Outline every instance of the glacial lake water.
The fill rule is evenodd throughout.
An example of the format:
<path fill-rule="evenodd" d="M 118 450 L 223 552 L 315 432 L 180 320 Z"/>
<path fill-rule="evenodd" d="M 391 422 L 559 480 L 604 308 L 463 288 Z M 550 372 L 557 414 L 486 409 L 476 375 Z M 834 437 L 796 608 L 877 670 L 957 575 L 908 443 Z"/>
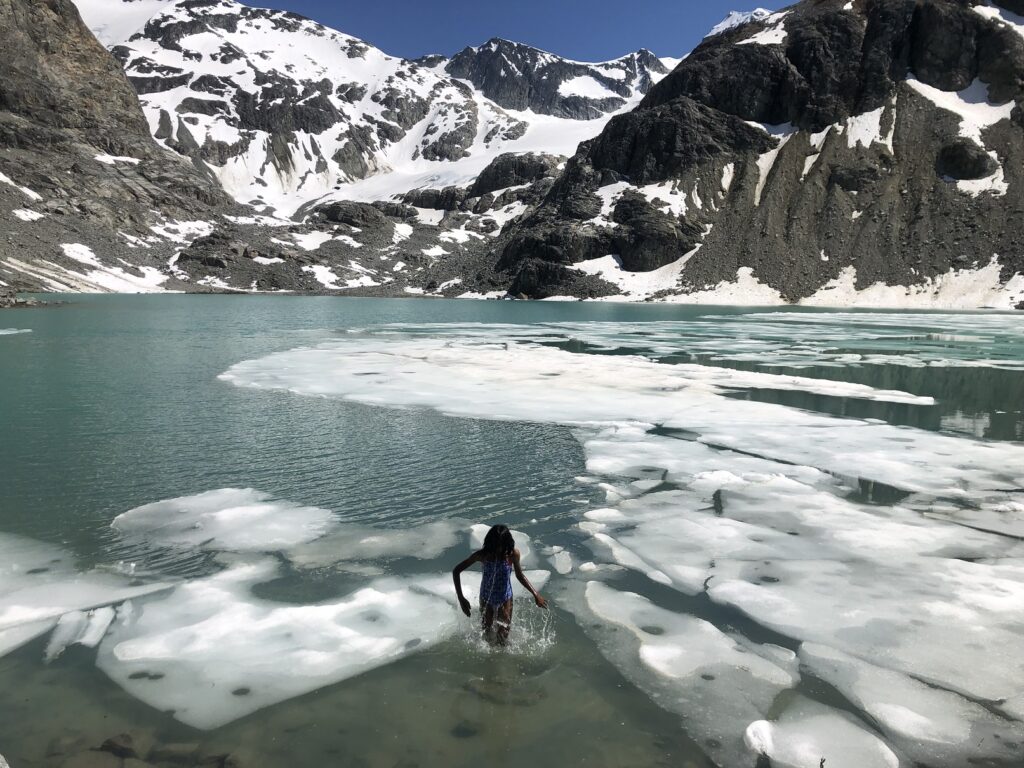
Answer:
<path fill-rule="evenodd" d="M 222 764 L 225 753 L 243 766 L 754 766 L 763 750 L 779 765 L 876 766 L 1021 766 L 1024 750 L 1024 322 L 1011 313 L 844 312 L 602 304 L 229 296 L 72 296 L 65 305 L 0 314 L 0 752 L 14 768 L 57 765 L 126 731 L 153 764 Z M 496 521 L 510 524 L 551 610 L 539 611 L 518 585 L 511 648 L 492 650 L 456 610 L 448 572 Z"/>

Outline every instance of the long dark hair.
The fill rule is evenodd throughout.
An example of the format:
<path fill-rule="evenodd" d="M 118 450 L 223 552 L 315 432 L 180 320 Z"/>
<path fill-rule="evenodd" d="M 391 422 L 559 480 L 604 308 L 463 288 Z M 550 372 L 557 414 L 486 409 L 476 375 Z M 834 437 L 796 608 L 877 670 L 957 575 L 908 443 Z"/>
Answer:
<path fill-rule="evenodd" d="M 511 557 L 516 545 L 511 532 L 507 526 L 499 524 L 491 527 L 484 539 L 482 551 L 487 560 L 504 560 Z"/>

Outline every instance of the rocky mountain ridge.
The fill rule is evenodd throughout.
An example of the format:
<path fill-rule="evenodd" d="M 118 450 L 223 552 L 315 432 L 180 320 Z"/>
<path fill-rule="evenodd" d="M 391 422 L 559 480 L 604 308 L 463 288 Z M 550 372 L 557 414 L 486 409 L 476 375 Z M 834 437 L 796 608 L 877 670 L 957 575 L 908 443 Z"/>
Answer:
<path fill-rule="evenodd" d="M 66 110 L 89 121 L 81 150 L 50 156 L 47 141 L 29 141 L 32 167 L 0 161 L 9 184 L 0 186 L 0 217 L 10 221 L 8 258 L 0 260 L 0 284 L 27 290 L 286 290 L 306 292 L 362 291 L 404 295 L 455 291 L 467 269 L 498 291 L 480 257 L 505 224 L 538 200 L 540 187 L 520 188 L 556 171 L 556 158 L 531 154 L 531 149 L 574 151 L 577 141 L 595 134 L 610 112 L 634 104 L 667 67 L 647 52 L 592 66 L 500 40 L 459 54 L 460 74 L 486 79 L 491 47 L 498 46 L 524 68 L 539 67 L 555 92 L 546 96 L 549 115 L 539 103 L 514 113 L 505 111 L 468 83 L 445 72 L 449 61 L 434 56 L 413 62 L 391 57 L 361 41 L 298 16 L 216 0 L 79 0 L 78 7 L 99 37 L 123 63 L 128 84 L 112 58 L 93 41 L 88 50 L 92 68 L 115 73 L 114 79 L 94 73 L 83 83 L 76 62 L 58 58 L 50 63 L 78 94 L 92 94 L 110 80 L 114 103 L 126 105 L 117 121 L 106 120 L 99 96 Z M 70 36 L 87 37 L 74 5 L 65 2 L 51 9 L 59 24 L 39 27 L 33 39 L 18 44 L 27 62 Z M 197 205 L 176 205 L 153 192 L 135 193 L 135 178 L 157 165 L 184 173 Z M 72 184 L 81 201 L 74 218 L 50 216 L 52 187 L 42 180 L 64 161 L 89 172 Z M 423 195 L 452 181 L 466 184 L 459 211 L 418 210 L 394 199 L 417 187 Z M 74 99 L 39 76 L 39 69 L 15 69 L 13 76 L 25 92 L 50 93 L 56 103 Z M 29 0 L 7 0 L 16 12 L 9 27 L 17 30 L 43 4 Z M 111 187 L 130 200 L 97 211 L 97 200 Z M 273 214 L 301 207 L 300 222 Z M 170 179 L 161 193 L 170 196 L 178 186 Z M 472 188 L 481 172 L 489 189 Z M 503 178 L 515 189 L 496 195 Z M 599 89 L 600 99 L 573 89 Z M 533 164 L 531 168 L 521 179 L 514 170 Z"/>
<path fill-rule="evenodd" d="M 584 143 L 538 207 L 515 224 L 491 253 L 510 279 L 511 292 L 527 296 L 580 295 L 593 290 L 593 277 L 604 280 L 603 294 L 638 300 L 682 295 L 689 301 L 768 303 L 803 301 L 807 303 L 1010 307 L 1024 301 L 1024 177 L 1024 112 L 1024 23 L 1015 0 L 989 3 L 972 0 L 808 0 L 781 12 L 743 20 L 710 36 L 646 96 L 635 111 L 613 118 L 597 138 Z"/>
<path fill-rule="evenodd" d="M 132 147 L 107 147 L 99 108 L 83 150 L 61 151 L 75 170 L 84 167 L 137 198 L 131 205 L 112 206 L 92 200 L 94 180 L 81 185 L 75 227 L 49 216 L 52 164 L 42 170 L 11 165 L 13 147 L 0 154 L 0 201 L 29 198 L 24 207 L 6 207 L 18 253 L 46 258 L 0 258 L 0 282 L 19 288 L 240 290 L 485 297 L 562 297 L 726 303 L 1012 308 L 1024 301 L 1021 164 L 1024 22 L 1016 0 L 806 0 L 782 11 L 731 15 L 666 76 L 666 62 L 644 51 L 603 64 L 582 64 L 500 39 L 444 58 L 404 61 L 290 13 L 249 9 L 227 0 L 134 0 L 120 4 L 131 13 L 95 15 L 104 0 L 81 0 L 93 28 L 124 64 L 156 141 L 145 136 L 138 113 L 123 112 Z M 136 174 L 158 167 L 171 180 L 163 194 L 136 188 Z M 28 90 L 60 89 L 17 69 Z M 29 153 L 42 168 L 46 141 L 28 140 Z M 63 28 L 18 45 L 46 47 Z M 40 0 L 3 0 L 22 14 Z M 80 69 L 69 59 L 63 77 L 73 83 Z M 69 15 L 73 5 L 48 4 Z M 43 196 L 31 184 L 50 184 Z"/>
<path fill-rule="evenodd" d="M 595 135 L 600 126 L 578 125 L 606 117 L 635 103 L 669 68 L 647 50 L 597 65 L 572 62 L 521 44 L 500 40 L 464 50 L 450 60 L 434 55 L 412 61 L 390 56 L 365 42 L 292 13 L 245 6 L 232 0 L 79 0 L 83 14 L 122 64 L 140 99 L 156 140 L 199 163 L 239 201 L 286 217 L 325 197 L 371 201 L 431 183 L 439 175 L 451 183 L 470 181 L 495 155 L 509 151 L 574 152 L 577 141 Z M 110 20 L 121 12 L 135 16 L 131 22 Z M 372 177 L 375 183 L 363 190 L 353 183 Z M 389 186 L 386 176 L 400 177 Z"/>

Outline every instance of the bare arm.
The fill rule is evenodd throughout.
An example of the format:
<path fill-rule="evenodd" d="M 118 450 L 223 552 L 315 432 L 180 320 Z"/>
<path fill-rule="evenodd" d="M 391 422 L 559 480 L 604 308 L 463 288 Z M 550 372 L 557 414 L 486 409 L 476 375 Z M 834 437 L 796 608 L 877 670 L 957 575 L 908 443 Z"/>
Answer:
<path fill-rule="evenodd" d="M 547 602 L 531 584 L 522 569 L 521 564 L 521 556 L 519 550 L 515 549 L 513 553 L 513 563 L 515 574 L 520 583 L 531 593 L 538 607 L 547 608 Z"/>
<path fill-rule="evenodd" d="M 455 589 L 460 607 L 466 616 L 471 616 L 471 606 L 469 602 L 465 597 L 462 590 L 461 579 L 461 573 L 468 568 L 481 560 L 481 554 L 479 551 L 474 553 L 456 566 L 452 572 Z"/>

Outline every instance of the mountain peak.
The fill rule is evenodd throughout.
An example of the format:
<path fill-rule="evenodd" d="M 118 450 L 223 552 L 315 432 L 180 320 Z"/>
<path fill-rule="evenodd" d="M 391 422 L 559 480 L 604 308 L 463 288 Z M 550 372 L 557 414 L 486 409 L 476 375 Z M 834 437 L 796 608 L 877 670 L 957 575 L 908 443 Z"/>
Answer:
<path fill-rule="evenodd" d="M 718 24 L 710 30 L 706 37 L 712 37 L 727 31 L 753 22 L 762 21 L 772 15 L 772 11 L 764 8 L 757 8 L 748 12 L 732 11 Z"/>

